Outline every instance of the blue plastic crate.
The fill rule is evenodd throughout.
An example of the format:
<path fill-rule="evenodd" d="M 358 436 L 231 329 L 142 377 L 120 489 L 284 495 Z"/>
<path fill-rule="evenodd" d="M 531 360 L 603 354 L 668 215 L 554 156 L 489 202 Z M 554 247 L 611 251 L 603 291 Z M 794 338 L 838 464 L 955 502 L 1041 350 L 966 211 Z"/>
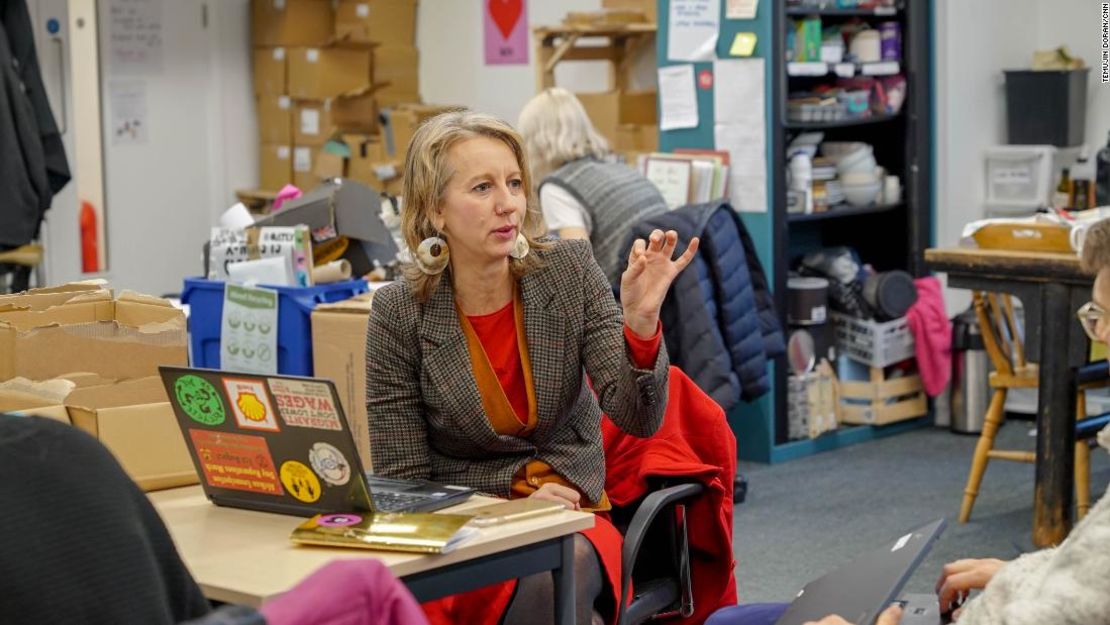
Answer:
<path fill-rule="evenodd" d="M 368 284 L 362 279 L 309 287 L 265 287 L 278 292 L 278 374 L 313 376 L 313 365 L 310 315 L 317 304 L 342 301 L 369 290 Z M 195 278 L 185 280 L 181 301 L 190 306 L 189 327 L 193 367 L 220 369 L 220 339 L 225 282 Z"/>

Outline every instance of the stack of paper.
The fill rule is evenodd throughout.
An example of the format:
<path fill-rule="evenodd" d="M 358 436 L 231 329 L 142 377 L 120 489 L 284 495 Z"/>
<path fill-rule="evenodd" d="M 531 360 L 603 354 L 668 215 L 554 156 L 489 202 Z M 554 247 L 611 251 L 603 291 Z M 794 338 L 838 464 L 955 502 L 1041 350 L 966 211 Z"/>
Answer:
<path fill-rule="evenodd" d="M 669 208 L 674 209 L 684 205 L 703 203 L 727 197 L 728 189 L 729 155 L 726 151 L 681 149 L 673 153 L 655 153 L 641 156 L 638 165 L 640 170 L 660 191 Z"/>

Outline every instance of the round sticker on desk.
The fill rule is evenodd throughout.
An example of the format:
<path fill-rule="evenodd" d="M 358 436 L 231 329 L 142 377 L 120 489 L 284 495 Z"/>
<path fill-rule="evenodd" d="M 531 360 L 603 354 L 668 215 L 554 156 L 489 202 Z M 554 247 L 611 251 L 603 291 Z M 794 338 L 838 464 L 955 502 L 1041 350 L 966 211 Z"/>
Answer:
<path fill-rule="evenodd" d="M 351 466 L 342 453 L 332 445 L 321 442 L 314 444 L 309 454 L 310 463 L 314 471 L 328 484 L 334 486 L 341 486 L 348 483 L 351 473 Z"/>
<path fill-rule="evenodd" d="M 288 493 L 300 501 L 307 503 L 314 503 L 321 497 L 321 486 L 319 480 L 309 467 L 297 461 L 287 461 L 282 464 L 280 471 L 280 478 Z"/>
<path fill-rule="evenodd" d="M 203 378 L 195 375 L 184 375 L 176 380 L 174 384 L 174 392 L 180 406 L 192 420 L 205 425 L 214 426 L 222 424 L 226 418 L 223 403 L 216 388 L 209 382 Z"/>
<path fill-rule="evenodd" d="M 321 516 L 317 520 L 317 525 L 325 527 L 347 527 L 355 525 L 363 521 L 362 517 L 356 514 L 330 514 Z"/>

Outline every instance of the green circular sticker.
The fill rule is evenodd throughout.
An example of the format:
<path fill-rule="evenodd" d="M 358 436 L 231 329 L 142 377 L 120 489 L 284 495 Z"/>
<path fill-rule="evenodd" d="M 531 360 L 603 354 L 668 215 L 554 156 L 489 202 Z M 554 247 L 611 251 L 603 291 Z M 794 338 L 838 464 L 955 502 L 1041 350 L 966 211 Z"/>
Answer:
<path fill-rule="evenodd" d="M 206 425 L 213 426 L 222 424 L 226 417 L 223 404 L 215 387 L 204 378 L 194 375 L 186 375 L 177 379 L 174 386 L 174 390 L 178 401 L 182 408 L 193 420 Z"/>

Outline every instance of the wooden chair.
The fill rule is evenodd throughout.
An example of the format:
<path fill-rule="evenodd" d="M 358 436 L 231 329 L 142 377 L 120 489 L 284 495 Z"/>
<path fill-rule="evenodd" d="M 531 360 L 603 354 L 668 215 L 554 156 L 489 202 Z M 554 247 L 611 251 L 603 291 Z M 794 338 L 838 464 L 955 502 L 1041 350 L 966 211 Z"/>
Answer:
<path fill-rule="evenodd" d="M 960 524 L 969 520 L 988 462 L 992 459 L 1034 463 L 1037 455 L 1032 451 L 1002 450 L 994 448 L 994 439 L 1004 420 L 1004 407 L 1009 389 L 1036 388 L 1038 384 L 1038 365 L 1026 361 L 1023 340 L 1023 332 L 1016 321 L 1011 296 L 1003 294 L 976 292 L 973 296 L 974 306 L 984 345 L 994 370 L 989 377 L 989 384 L 993 391 L 982 432 L 974 453 L 959 517 Z M 1100 362 L 1080 369 L 1077 399 L 1077 430 L 1075 460 L 1075 480 L 1078 517 L 1083 518 L 1090 507 L 1089 464 L 1091 437 L 1098 423 L 1110 421 L 1110 414 L 1087 419 L 1086 411 L 1085 390 L 1110 385 L 1110 372 L 1105 362 Z"/>

